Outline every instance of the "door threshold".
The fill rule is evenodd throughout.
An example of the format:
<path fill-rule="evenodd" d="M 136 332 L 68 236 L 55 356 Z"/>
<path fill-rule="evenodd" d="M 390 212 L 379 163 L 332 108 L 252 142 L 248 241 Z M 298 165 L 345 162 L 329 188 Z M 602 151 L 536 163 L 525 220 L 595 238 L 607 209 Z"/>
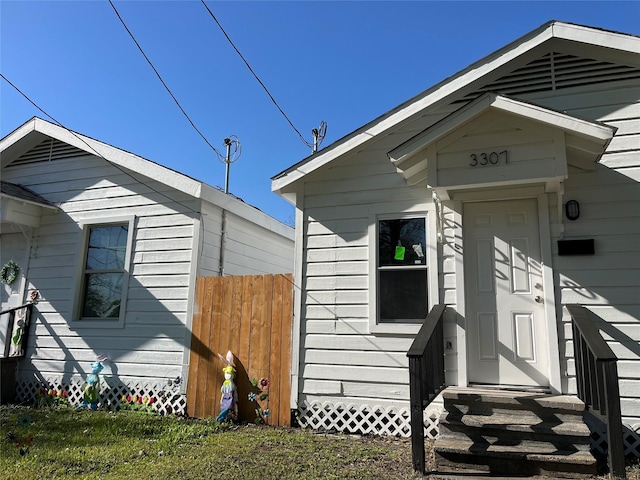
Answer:
<path fill-rule="evenodd" d="M 550 387 L 536 386 L 508 385 L 483 384 L 479 383 L 469 383 L 469 387 L 473 388 L 493 390 L 510 391 L 524 392 L 535 393 L 550 394 L 551 392 Z"/>

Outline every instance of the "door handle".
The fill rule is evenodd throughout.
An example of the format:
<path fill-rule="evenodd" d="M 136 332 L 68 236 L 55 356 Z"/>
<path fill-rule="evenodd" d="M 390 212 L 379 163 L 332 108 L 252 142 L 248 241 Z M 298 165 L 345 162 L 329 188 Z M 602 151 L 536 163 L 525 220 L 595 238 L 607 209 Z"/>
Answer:
<path fill-rule="evenodd" d="M 543 303 L 543 298 L 540 296 L 536 296 L 535 299 L 536 302 L 539 303 Z"/>

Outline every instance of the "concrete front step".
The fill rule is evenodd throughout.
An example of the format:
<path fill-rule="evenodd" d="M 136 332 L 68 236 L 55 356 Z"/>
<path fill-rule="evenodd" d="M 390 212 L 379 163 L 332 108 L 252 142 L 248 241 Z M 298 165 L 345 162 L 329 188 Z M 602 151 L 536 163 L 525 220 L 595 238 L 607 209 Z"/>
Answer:
<path fill-rule="evenodd" d="M 579 437 L 590 437 L 590 431 L 582 419 L 571 421 L 544 421 L 537 417 L 498 413 L 491 415 L 460 415 L 449 413 L 443 413 L 439 422 L 444 423 L 462 425 L 473 428 L 482 428 L 533 433 L 551 433 L 559 435 L 563 435 Z"/>
<path fill-rule="evenodd" d="M 484 468 L 493 475 L 505 475 L 524 476 L 543 475 L 558 478 L 574 478 L 589 477 L 597 474 L 597 464 L 595 458 L 587 451 L 579 451 L 559 450 L 552 445 L 544 444 L 533 445 L 529 443 L 514 445 L 486 444 L 474 442 L 473 440 L 462 441 L 458 439 L 440 439 L 436 442 L 435 449 L 437 467 L 439 472 L 454 470 L 464 471 L 466 466 L 473 470 Z"/>
<path fill-rule="evenodd" d="M 496 414 L 488 416 L 484 415 L 466 415 L 458 416 L 444 412 L 439 421 L 439 434 L 445 438 L 473 438 L 479 441 L 492 443 L 499 440 L 504 442 L 535 441 L 551 443 L 559 448 L 568 448 L 587 451 L 590 449 L 590 431 L 584 422 L 542 422 L 538 419 L 534 423 L 528 416 L 523 420 L 517 415 Z"/>
<path fill-rule="evenodd" d="M 554 395 L 537 393 L 471 388 L 449 387 L 442 394 L 446 406 L 455 406 L 464 413 L 488 413 L 518 411 L 549 414 L 554 417 L 560 414 L 567 416 L 582 416 L 585 409 L 584 403 L 575 396 L 567 395 Z"/>
<path fill-rule="evenodd" d="M 559 477 L 577 477 L 593 475 L 598 471 L 596 461 L 590 452 L 590 431 L 583 421 L 584 405 L 580 400 L 572 396 L 484 389 L 450 387 L 443 392 L 445 410 L 441 416 L 439 425 L 440 435 L 434 446 L 439 471 L 445 468 L 463 469 L 468 466 L 484 466 L 491 474 L 534 475 L 551 475 Z"/>
<path fill-rule="evenodd" d="M 500 445 L 519 445 L 534 442 L 550 445 L 559 450 L 582 451 L 590 451 L 590 442 L 588 438 L 549 434 L 542 434 L 538 433 L 534 434 L 511 431 L 499 431 L 486 429 L 474 431 L 470 429 L 466 429 L 461 431 L 457 431 L 450 425 L 445 426 L 440 425 L 440 437 L 451 440 L 467 440 L 471 439 L 478 444 L 489 445 L 497 444 Z"/>

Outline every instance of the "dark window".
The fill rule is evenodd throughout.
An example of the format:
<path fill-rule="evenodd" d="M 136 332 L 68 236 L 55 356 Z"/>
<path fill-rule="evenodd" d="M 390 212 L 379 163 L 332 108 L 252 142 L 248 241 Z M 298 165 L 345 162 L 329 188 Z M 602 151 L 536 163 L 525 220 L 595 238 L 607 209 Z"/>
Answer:
<path fill-rule="evenodd" d="M 428 308 L 428 298 L 426 252 L 426 222 L 424 217 L 414 218 L 392 219 L 380 220 L 378 224 L 378 263 L 377 267 L 378 279 L 378 301 L 379 323 L 422 323 L 427 314 Z"/>
<path fill-rule="evenodd" d="M 90 227 L 83 279 L 83 293 L 81 315 L 81 319 L 118 319 L 120 315 L 120 307 L 123 296 L 123 283 L 127 273 L 125 267 L 128 232 L 128 224 L 120 224 Z"/>

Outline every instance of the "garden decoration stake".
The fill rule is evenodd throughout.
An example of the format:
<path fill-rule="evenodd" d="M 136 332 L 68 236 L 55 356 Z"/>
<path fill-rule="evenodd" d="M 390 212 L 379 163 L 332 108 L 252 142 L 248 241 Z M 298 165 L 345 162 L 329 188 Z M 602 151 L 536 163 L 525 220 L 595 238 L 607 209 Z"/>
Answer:
<path fill-rule="evenodd" d="M 91 369 L 91 373 L 83 385 L 83 402 L 76 409 L 89 408 L 92 410 L 97 410 L 99 392 L 100 390 L 100 381 L 99 374 L 104 368 L 102 362 L 106 360 L 107 358 L 103 356 L 99 356 L 96 361 L 90 364 Z"/>
<path fill-rule="evenodd" d="M 24 309 L 20 309 L 17 313 L 17 320 L 11 342 L 12 343 L 10 356 L 19 356 L 23 354 L 23 343 L 25 330 L 28 326 L 25 318 L 26 314 Z M 33 290 L 29 296 L 30 302 L 34 305 L 38 304 L 39 294 L 38 290 Z"/>
<path fill-rule="evenodd" d="M 236 418 L 237 391 L 234 379 L 236 371 L 234 361 L 234 357 L 231 351 L 229 351 L 224 359 L 219 353 L 218 355 L 226 364 L 223 370 L 225 380 L 223 382 L 221 389 L 222 394 L 220 404 L 220 412 L 216 419 L 219 423 L 230 419 Z"/>

